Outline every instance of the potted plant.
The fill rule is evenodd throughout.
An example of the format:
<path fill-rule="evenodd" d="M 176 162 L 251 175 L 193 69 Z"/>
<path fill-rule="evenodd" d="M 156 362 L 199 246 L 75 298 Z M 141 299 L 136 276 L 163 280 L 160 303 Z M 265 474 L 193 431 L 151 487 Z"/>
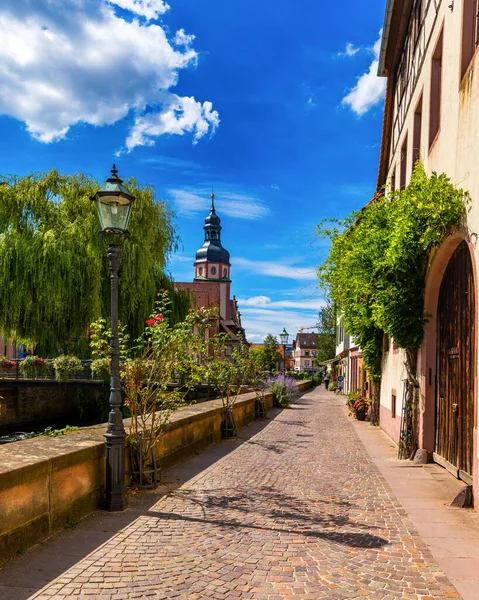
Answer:
<path fill-rule="evenodd" d="M 15 361 L 12 360 L 5 356 L 1 356 L 3 357 L 0 357 L 0 368 L 5 369 L 11 369 L 15 367 L 16 365 Z"/>
<path fill-rule="evenodd" d="M 355 416 L 356 419 L 360 421 L 364 421 L 370 405 L 370 400 L 362 395 L 359 391 L 355 393 L 352 393 L 348 395 L 347 405 L 351 414 Z"/>
<path fill-rule="evenodd" d="M 40 357 L 35 355 L 30 355 L 21 360 L 20 365 L 20 370 L 23 376 L 27 378 L 45 378 L 49 373 L 50 368 L 45 358 Z"/>
<path fill-rule="evenodd" d="M 81 360 L 75 356 L 61 355 L 53 360 L 53 365 L 55 373 L 55 377 L 58 382 L 60 382 L 72 379 L 77 375 L 81 374 L 83 370 L 83 366 Z"/>
<path fill-rule="evenodd" d="M 105 357 L 106 358 L 98 358 L 91 361 L 90 367 L 91 369 L 92 379 L 100 380 L 105 381 L 109 381 L 110 377 L 110 359 Z"/>

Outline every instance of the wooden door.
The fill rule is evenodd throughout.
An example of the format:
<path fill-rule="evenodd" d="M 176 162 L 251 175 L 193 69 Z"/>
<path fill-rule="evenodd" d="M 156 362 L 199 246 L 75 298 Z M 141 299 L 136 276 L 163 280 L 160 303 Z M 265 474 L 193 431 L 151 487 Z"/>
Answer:
<path fill-rule="evenodd" d="M 469 482 L 472 476 L 473 458 L 474 398 L 475 351 L 475 288 L 470 253 L 466 242 L 462 242 L 456 250 L 447 266 L 441 286 L 438 305 L 437 326 L 437 380 L 436 419 L 436 443 L 435 458 L 457 476 Z"/>

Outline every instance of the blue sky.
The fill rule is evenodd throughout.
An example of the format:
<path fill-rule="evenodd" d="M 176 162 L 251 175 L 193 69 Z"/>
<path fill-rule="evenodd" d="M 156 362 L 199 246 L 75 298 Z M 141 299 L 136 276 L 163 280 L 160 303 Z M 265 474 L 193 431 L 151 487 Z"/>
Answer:
<path fill-rule="evenodd" d="M 313 326 L 322 300 L 314 272 L 327 253 L 327 243 L 315 236 L 316 224 L 326 217 L 339 217 L 364 205 L 374 193 L 380 140 L 384 81 L 376 78 L 378 44 L 386 0 L 326 2 L 315 0 L 167 0 L 41 0 L 2 0 L 0 11 L 0 124 L 3 142 L 0 148 L 0 172 L 20 174 L 54 168 L 67 173 L 83 171 L 103 181 L 115 160 L 121 174 L 155 186 L 157 196 L 174 208 L 181 241 L 180 251 L 171 258 L 170 271 L 177 281 L 192 280 L 194 253 L 203 241 L 202 227 L 212 188 L 223 227 L 222 239 L 232 258 L 232 291 L 238 299 L 249 340 L 258 342 L 268 333 L 278 334 L 285 325 L 293 338 L 299 327 Z"/>

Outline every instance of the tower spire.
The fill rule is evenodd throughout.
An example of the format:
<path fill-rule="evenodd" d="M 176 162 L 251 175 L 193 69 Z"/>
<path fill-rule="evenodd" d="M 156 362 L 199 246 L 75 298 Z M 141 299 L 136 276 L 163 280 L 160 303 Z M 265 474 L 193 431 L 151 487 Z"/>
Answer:
<path fill-rule="evenodd" d="M 215 208 L 214 201 L 215 195 L 212 191 L 211 196 L 212 203 L 211 206 L 211 211 L 214 212 L 215 212 Z"/>

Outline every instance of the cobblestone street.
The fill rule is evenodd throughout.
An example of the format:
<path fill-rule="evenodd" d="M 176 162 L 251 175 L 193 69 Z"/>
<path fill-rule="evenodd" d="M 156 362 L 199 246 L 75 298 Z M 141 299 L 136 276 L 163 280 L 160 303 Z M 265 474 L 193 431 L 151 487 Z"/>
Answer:
<path fill-rule="evenodd" d="M 398 501 L 367 454 L 344 407 L 344 399 L 318 389 L 302 397 L 292 409 L 279 412 L 260 432 L 155 504 L 149 511 L 33 597 L 38 600 L 70 598 L 116 600 L 137 598 L 232 599 L 280 600 L 284 598 L 319 599 L 368 598 L 382 600 L 401 598 L 428 600 L 460 597 L 434 560 Z"/>

